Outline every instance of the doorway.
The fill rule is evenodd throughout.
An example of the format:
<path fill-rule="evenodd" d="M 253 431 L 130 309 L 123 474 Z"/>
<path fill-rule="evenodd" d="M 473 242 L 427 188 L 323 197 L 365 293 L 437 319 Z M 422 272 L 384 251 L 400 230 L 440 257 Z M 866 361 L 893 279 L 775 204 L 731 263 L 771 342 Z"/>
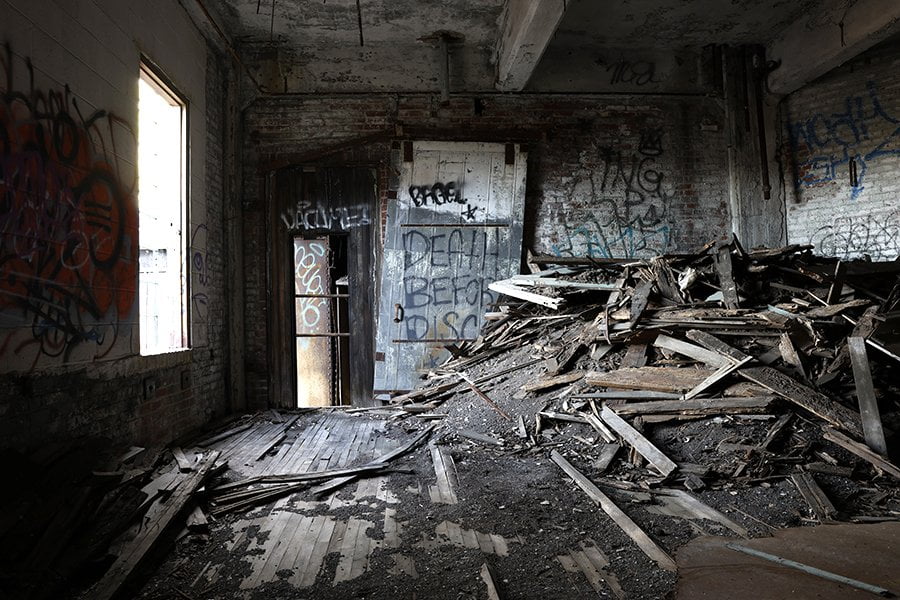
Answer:
<path fill-rule="evenodd" d="M 350 404 L 349 317 L 349 280 L 347 270 L 347 235 L 332 235 L 321 237 L 294 237 L 294 306 L 297 407 L 311 407 Z"/>
<path fill-rule="evenodd" d="M 375 247 L 377 220 L 375 176 L 372 168 L 293 166 L 272 173 L 269 212 L 269 276 L 271 283 L 268 312 L 270 406 L 278 408 L 341 405 L 370 406 L 373 402 L 374 343 Z"/>

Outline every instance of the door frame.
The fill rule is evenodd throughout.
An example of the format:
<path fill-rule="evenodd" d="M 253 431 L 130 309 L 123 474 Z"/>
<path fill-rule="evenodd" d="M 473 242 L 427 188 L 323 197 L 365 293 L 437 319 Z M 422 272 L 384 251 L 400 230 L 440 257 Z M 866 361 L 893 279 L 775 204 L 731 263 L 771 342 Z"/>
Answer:
<path fill-rule="evenodd" d="M 370 406 L 375 404 L 373 393 L 374 372 L 376 259 L 380 209 L 377 188 L 376 165 L 342 164 L 338 165 L 290 165 L 269 172 L 266 178 L 267 224 L 267 346 L 269 393 L 269 406 L 279 408 L 296 408 L 296 344 L 295 340 L 293 242 L 295 236 L 304 234 L 296 206 L 299 199 L 312 197 L 319 203 L 319 192 L 325 200 L 321 207 L 329 210 L 323 221 L 333 223 L 332 231 L 308 229 L 306 235 L 327 235 L 340 232 L 335 227 L 347 228 L 348 246 L 350 354 L 358 360 L 350 368 L 350 401 L 355 406 Z M 316 216 L 309 216 L 309 223 L 317 224 Z M 302 190 L 294 189 L 294 184 L 305 186 Z"/>

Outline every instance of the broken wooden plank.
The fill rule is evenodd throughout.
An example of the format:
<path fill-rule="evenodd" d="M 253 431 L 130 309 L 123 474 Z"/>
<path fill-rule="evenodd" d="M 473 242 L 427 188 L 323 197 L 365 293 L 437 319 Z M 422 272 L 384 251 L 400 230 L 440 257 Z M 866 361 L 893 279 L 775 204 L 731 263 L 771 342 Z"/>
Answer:
<path fill-rule="evenodd" d="M 667 261 L 664 257 L 657 256 L 650 259 L 650 269 L 655 280 L 656 286 L 662 296 L 678 304 L 684 303 L 684 299 L 678 286 L 677 279 Z"/>
<path fill-rule="evenodd" d="M 585 374 L 583 371 L 579 371 L 551 377 L 546 377 L 525 384 L 520 388 L 526 392 L 535 392 L 560 386 L 576 382 L 583 378 Z"/>
<path fill-rule="evenodd" d="M 807 379 L 806 370 L 789 334 L 781 333 L 778 349 L 782 358 L 786 364 L 795 367 L 803 379 Z"/>
<path fill-rule="evenodd" d="M 434 423 L 427 427 L 414 438 L 405 444 L 375 459 L 368 464 L 383 465 L 404 454 L 410 451 L 414 448 L 430 435 L 436 426 Z M 317 496 L 342 486 L 356 479 L 356 475 L 351 475 L 344 477 L 340 477 L 312 489 L 311 493 Z"/>
<path fill-rule="evenodd" d="M 859 457 L 867 461 L 881 471 L 894 477 L 900 480 L 900 468 L 882 457 L 873 451 L 866 445 L 859 443 L 836 430 L 827 428 L 823 434 L 823 438 L 840 446 Z"/>
<path fill-rule="evenodd" d="M 867 305 L 871 302 L 866 299 L 856 299 L 841 303 L 818 307 L 805 311 L 804 316 L 811 318 L 829 318 L 839 314 L 848 309 Z"/>
<path fill-rule="evenodd" d="M 720 354 L 702 347 L 679 340 L 663 334 L 659 334 L 653 344 L 656 347 L 666 349 L 688 357 L 716 368 L 724 367 L 731 362 Z"/>
<path fill-rule="evenodd" d="M 765 437 L 759 446 L 762 450 L 767 450 L 788 424 L 793 417 L 793 413 L 789 412 L 780 416 L 776 421 L 769 429 Z"/>
<path fill-rule="evenodd" d="M 620 415 L 672 414 L 693 415 L 742 414 L 764 412 L 775 399 L 775 396 L 760 396 L 758 397 L 730 397 L 688 400 L 666 400 L 631 403 L 616 405 L 611 407 L 613 411 Z"/>
<path fill-rule="evenodd" d="M 565 280 L 557 278 L 541 277 L 530 276 L 515 276 L 509 280 L 504 281 L 504 283 L 508 282 L 516 286 L 539 286 L 588 290 L 601 291 L 613 291 L 618 289 L 614 284 L 598 283 Z"/>
<path fill-rule="evenodd" d="M 725 305 L 731 309 L 739 308 L 739 298 L 737 292 L 737 287 L 733 275 L 733 266 L 731 254 L 731 249 L 730 244 L 720 246 L 713 255 L 715 267 L 719 277 L 720 286 L 722 291 Z"/>
<path fill-rule="evenodd" d="M 597 317 L 600 321 L 599 326 L 600 332 L 607 344 L 611 343 L 609 331 L 610 310 L 616 307 L 622 292 L 618 290 L 611 292 L 604 307 L 603 312 Z M 623 277 L 616 280 L 616 286 L 622 288 L 625 284 L 626 279 Z"/>
<path fill-rule="evenodd" d="M 456 467 L 452 455 L 446 446 L 431 444 L 430 451 L 437 485 L 429 487 L 429 495 L 432 503 L 454 505 L 458 503 L 457 491 L 458 487 L 458 477 Z"/>
<path fill-rule="evenodd" d="M 172 447 L 171 450 L 174 458 L 178 466 L 180 472 L 184 473 L 189 472 L 193 470 L 193 466 L 191 461 L 186 457 L 184 453 L 180 447 Z"/>
<path fill-rule="evenodd" d="M 114 596 L 138 566 L 144 557 L 152 548 L 161 535 L 181 512 L 194 493 L 201 485 L 221 453 L 215 451 L 205 457 L 198 463 L 196 471 L 181 477 L 178 485 L 157 515 L 153 523 L 141 529 L 137 536 L 127 543 L 101 580 L 93 588 L 88 595 L 95 600 L 109 600 Z"/>
<path fill-rule="evenodd" d="M 511 420 L 511 417 L 504 411 L 490 398 L 479 389 L 476 385 L 465 373 L 459 372 L 458 374 L 461 379 L 463 379 L 473 392 L 485 401 L 496 412 L 507 420 Z"/>
<path fill-rule="evenodd" d="M 455 433 L 465 438 L 485 444 L 490 445 L 502 446 L 504 444 L 501 440 L 467 429 L 460 429 Z"/>
<path fill-rule="evenodd" d="M 643 278 L 637 285 L 634 292 L 631 297 L 631 302 L 629 318 L 629 328 L 634 328 L 640 318 L 648 303 L 649 297 L 653 286 L 653 282 Z"/>
<path fill-rule="evenodd" d="M 188 517 L 186 522 L 186 526 L 190 531 L 204 533 L 209 532 L 209 524 L 206 516 L 202 509 L 198 506 L 196 506 Z"/>
<path fill-rule="evenodd" d="M 823 394 L 808 387 L 787 376 L 771 367 L 765 367 L 745 368 L 738 371 L 740 375 L 784 398 L 840 428 L 857 436 L 862 436 L 862 428 L 859 414 L 832 400 Z"/>
<path fill-rule="evenodd" d="M 881 417 L 871 375 L 866 349 L 865 339 L 861 337 L 851 336 L 847 340 L 850 357 L 860 411 L 860 415 L 866 444 L 874 451 L 884 456 L 888 455 Z"/>
<path fill-rule="evenodd" d="M 612 391 L 575 394 L 570 397 L 574 399 L 632 400 L 678 400 L 683 396 L 679 393 L 651 391 L 645 390 L 636 391 L 624 390 L 610 390 Z"/>
<path fill-rule="evenodd" d="M 626 368 L 608 372 L 593 371 L 586 374 L 585 379 L 586 383 L 593 386 L 613 388 L 638 389 L 667 392 L 685 392 L 693 388 L 713 373 L 708 369 L 679 368 L 671 367 L 642 367 L 640 368 Z"/>
<path fill-rule="evenodd" d="M 292 483 L 305 482 L 351 475 L 370 474 L 384 470 L 387 465 L 378 463 L 370 463 L 362 466 L 301 473 L 285 473 L 256 476 L 218 486 L 208 491 L 216 498 L 234 490 L 242 488 L 259 483 Z"/>
<path fill-rule="evenodd" d="M 519 438 L 524 439 L 528 439 L 528 432 L 524 420 L 524 416 L 520 414 L 517 421 L 517 427 L 516 432 Z"/>
<path fill-rule="evenodd" d="M 811 473 L 801 472 L 791 474 L 791 480 L 811 509 L 819 521 L 826 521 L 831 519 L 838 512 L 822 489 L 818 485 Z"/>
<path fill-rule="evenodd" d="M 592 463 L 593 468 L 600 473 L 604 472 L 622 447 L 618 444 L 612 443 L 606 443 L 601 449 L 599 457 Z"/>
<path fill-rule="evenodd" d="M 686 337 L 717 353 L 734 361 L 740 361 L 746 358 L 748 355 L 725 343 L 709 333 L 695 329 L 686 332 Z"/>
<path fill-rule="evenodd" d="M 828 305 L 835 304 L 839 299 L 843 289 L 844 278 L 845 278 L 847 265 L 843 261 L 838 260 L 835 266 L 832 282 L 825 300 Z"/>
<path fill-rule="evenodd" d="M 639 343 L 629 343 L 627 347 L 626 353 L 620 364 L 620 368 L 639 368 L 645 366 L 647 362 L 647 344 Z"/>
<path fill-rule="evenodd" d="M 684 395 L 684 400 L 690 400 L 719 382 L 731 375 L 734 371 L 750 362 L 753 357 L 747 357 L 741 361 L 720 367 L 715 372 L 698 384 Z"/>
<path fill-rule="evenodd" d="M 665 477 L 677 469 L 677 465 L 633 427 L 608 407 L 604 405 L 600 415 L 602 420 L 628 443 L 655 468 Z"/>
<path fill-rule="evenodd" d="M 643 552 L 663 569 L 669 571 L 676 571 L 675 561 L 661 548 L 636 524 L 596 486 L 554 449 L 551 453 L 551 458 L 596 504 L 640 547 Z"/>
<path fill-rule="evenodd" d="M 486 561 L 482 566 L 480 571 L 480 575 L 487 588 L 487 596 L 488 600 L 502 600 L 501 594 L 500 596 L 493 572 Z"/>
<path fill-rule="evenodd" d="M 139 455 L 145 452 L 146 448 L 137 446 L 133 446 L 116 459 L 116 464 L 124 464 L 129 462 Z"/>
<path fill-rule="evenodd" d="M 565 298 L 555 298 L 527 291 L 514 284 L 510 280 L 496 281 L 489 284 L 489 289 L 498 293 L 529 302 L 541 305 L 554 310 L 558 310 L 565 302 Z"/>
<path fill-rule="evenodd" d="M 236 434 L 247 430 L 255 425 L 255 423 L 251 422 L 249 423 L 245 423 L 212 436 L 198 442 L 195 445 L 199 447 L 207 447 L 230 437 Z"/>
<path fill-rule="evenodd" d="M 657 491 L 657 496 L 663 496 L 692 514 L 697 518 L 704 519 L 718 523 L 731 530 L 737 534 L 745 538 L 749 536 L 749 532 L 743 527 L 719 511 L 707 505 L 691 494 L 682 490 L 674 489 L 661 489 Z"/>
<path fill-rule="evenodd" d="M 554 411 L 540 411 L 539 414 L 543 417 L 553 420 L 577 423 L 582 424 L 589 424 L 586 416 Z"/>
<path fill-rule="evenodd" d="M 587 421 L 608 443 L 614 443 L 617 439 L 615 436 L 603 423 L 596 414 L 586 414 L 585 417 Z"/>

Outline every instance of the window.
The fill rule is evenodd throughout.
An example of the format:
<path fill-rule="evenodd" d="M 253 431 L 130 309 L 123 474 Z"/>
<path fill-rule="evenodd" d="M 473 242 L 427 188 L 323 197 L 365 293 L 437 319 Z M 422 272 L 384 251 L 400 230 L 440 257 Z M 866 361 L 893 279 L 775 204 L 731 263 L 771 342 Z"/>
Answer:
<path fill-rule="evenodd" d="M 145 62 L 140 71 L 138 105 L 138 179 L 140 271 L 139 280 L 140 342 L 142 355 L 157 354 L 187 348 L 188 342 L 187 283 L 188 279 L 184 230 L 187 220 L 187 102 Z"/>

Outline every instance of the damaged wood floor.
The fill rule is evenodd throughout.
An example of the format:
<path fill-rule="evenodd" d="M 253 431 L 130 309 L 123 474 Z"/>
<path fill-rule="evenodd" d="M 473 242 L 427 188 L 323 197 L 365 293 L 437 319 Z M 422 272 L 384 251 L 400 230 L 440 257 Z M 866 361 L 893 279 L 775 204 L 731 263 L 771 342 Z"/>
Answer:
<path fill-rule="evenodd" d="M 201 535 L 184 532 L 170 555 L 137 595 L 141 599 L 168 598 L 483 598 L 487 592 L 486 576 L 497 590 L 522 598 L 572 597 L 660 597 L 674 585 L 672 575 L 654 567 L 621 533 L 561 479 L 550 461 L 506 454 L 467 440 L 455 444 L 437 434 L 385 471 L 351 482 L 337 490 L 315 498 L 309 486 L 265 504 L 211 518 L 209 532 Z M 315 411 L 283 423 L 261 422 L 204 448 L 219 451 L 230 465 L 224 479 L 234 480 L 286 473 L 320 472 L 366 464 L 410 441 L 414 435 L 387 421 L 361 414 Z M 615 562 L 628 581 L 620 583 L 610 564 Z M 640 594 L 627 595 L 622 586 L 630 588 Z"/>

